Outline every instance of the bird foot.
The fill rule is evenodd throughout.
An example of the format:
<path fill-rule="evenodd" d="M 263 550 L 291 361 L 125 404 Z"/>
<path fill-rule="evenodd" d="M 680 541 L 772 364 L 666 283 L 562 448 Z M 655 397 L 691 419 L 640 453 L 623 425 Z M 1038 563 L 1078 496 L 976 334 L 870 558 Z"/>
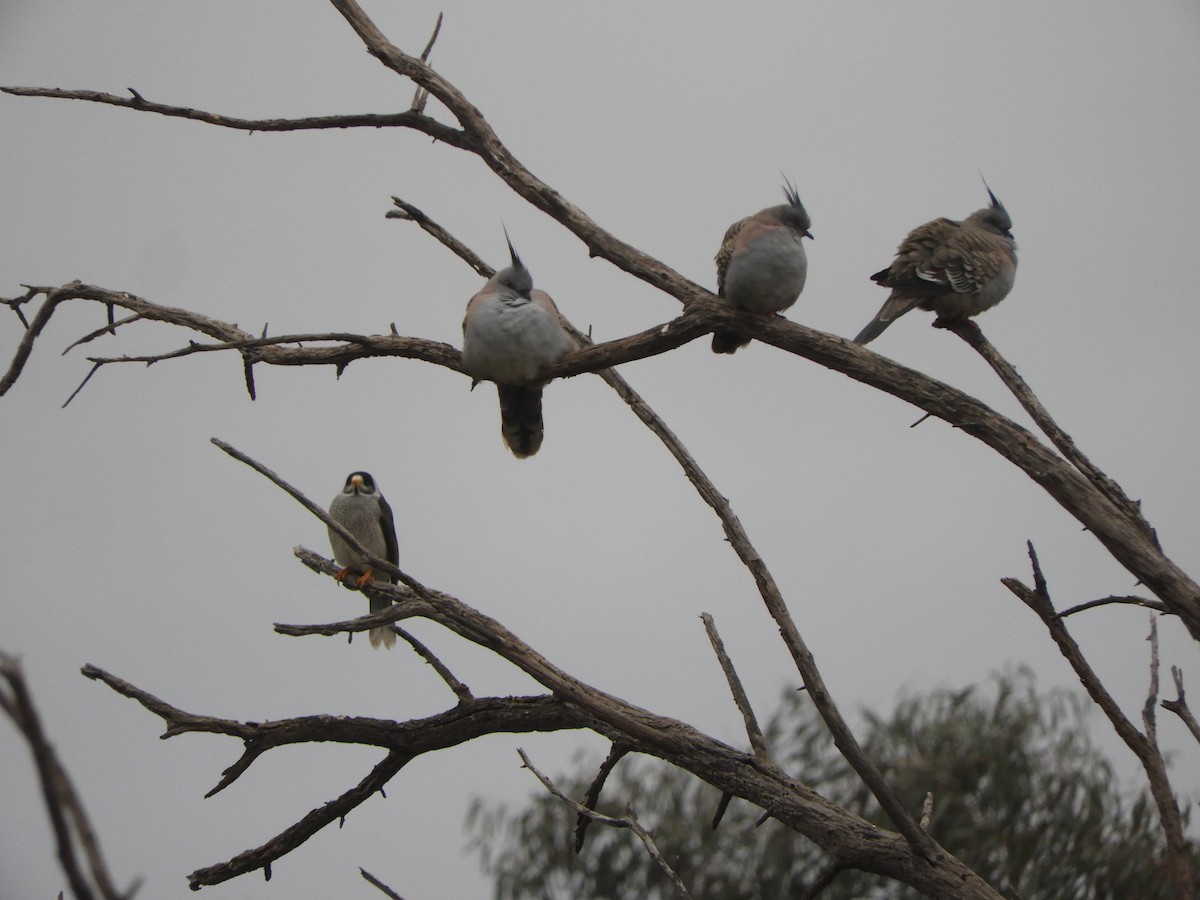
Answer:
<path fill-rule="evenodd" d="M 373 578 L 373 572 L 369 567 L 361 576 L 355 579 L 355 583 L 360 590 L 363 586 Z"/>
<path fill-rule="evenodd" d="M 338 570 L 333 576 L 338 583 L 343 583 L 349 574 L 351 569 L 345 567 Z"/>

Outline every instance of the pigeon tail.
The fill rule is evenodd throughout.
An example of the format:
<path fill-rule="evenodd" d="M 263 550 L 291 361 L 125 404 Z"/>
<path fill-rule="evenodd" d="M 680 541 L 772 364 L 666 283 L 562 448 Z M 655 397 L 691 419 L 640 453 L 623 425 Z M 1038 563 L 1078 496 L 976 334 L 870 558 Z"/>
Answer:
<path fill-rule="evenodd" d="M 724 332 L 716 331 L 713 334 L 712 345 L 712 352 L 719 354 L 733 354 L 736 350 L 749 344 L 751 340 L 732 332 Z"/>
<path fill-rule="evenodd" d="M 515 385 L 497 384 L 501 410 L 501 426 L 504 443 L 517 458 L 527 458 L 537 453 L 543 440 L 542 395 L 543 388 L 542 384 L 528 385 Z"/>

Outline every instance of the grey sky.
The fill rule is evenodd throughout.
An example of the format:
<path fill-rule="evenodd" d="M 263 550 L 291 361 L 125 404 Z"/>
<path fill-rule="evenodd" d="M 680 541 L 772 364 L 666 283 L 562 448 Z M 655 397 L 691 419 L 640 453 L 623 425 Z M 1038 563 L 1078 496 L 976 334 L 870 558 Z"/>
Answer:
<path fill-rule="evenodd" d="M 201 799 L 241 750 L 229 739 L 188 735 L 160 743 L 160 720 L 77 673 L 90 661 L 190 711 L 255 720 L 318 712 L 409 718 L 447 709 L 454 697 L 407 651 L 371 652 L 366 641 L 275 636 L 272 622 L 325 622 L 365 611 L 361 598 L 309 573 L 290 556 L 295 543 L 328 553 L 323 526 L 275 488 L 207 443 L 219 435 L 327 504 L 352 469 L 371 470 L 395 510 L 403 567 L 482 610 L 578 676 L 631 701 L 741 743 L 741 727 L 697 616 L 711 611 L 761 714 L 797 678 L 747 575 L 675 464 L 598 378 L 577 378 L 546 390 L 546 442 L 536 458 L 518 463 L 501 447 L 494 391 L 434 366 L 396 360 L 356 362 L 337 382 L 331 369 L 258 369 L 258 402 L 246 398 L 238 358 L 218 356 L 102 371 L 65 412 L 58 407 L 88 370 L 83 356 L 173 350 L 190 335 L 144 324 L 59 358 L 62 347 L 102 323 L 102 309 L 80 305 L 59 311 L 18 384 L 0 403 L 5 584 L 0 649 L 21 654 L 51 735 L 78 781 L 118 877 L 147 876 L 143 897 L 186 897 L 186 873 L 256 845 L 359 780 L 380 756 L 373 750 L 307 747 L 270 753 L 222 795 Z M 519 159 L 605 227 L 707 286 L 714 283 L 712 257 L 730 221 L 780 200 L 781 172 L 793 178 L 814 221 L 808 287 L 788 317 L 836 334 L 855 335 L 886 296 L 868 281 L 908 229 L 937 215 L 963 217 L 986 202 L 980 171 L 1012 214 L 1021 259 L 1015 291 L 980 323 L 1093 460 L 1139 498 L 1173 560 L 1199 571 L 1194 261 L 1200 241 L 1200 16 L 1194 3 L 452 4 L 374 2 L 365 7 L 395 44 L 418 52 L 440 8 L 447 17 L 432 63 L 479 107 Z M 0 296 L 76 278 L 271 332 L 388 330 L 459 344 L 463 307 L 481 280 L 413 226 L 383 219 L 394 193 L 418 205 L 494 263 L 504 261 L 503 221 L 536 280 L 573 322 L 606 340 L 670 319 L 678 304 L 618 272 L 502 186 L 477 159 L 409 132 L 364 130 L 255 136 L 107 107 L 0 95 Z M 1029 575 L 1024 541 L 1034 540 L 1059 605 L 1134 591 L 1133 579 L 1031 482 L 976 442 L 898 401 L 763 345 L 719 359 L 701 342 L 622 369 L 726 494 L 776 577 L 836 697 L 846 710 L 889 707 L 899 689 L 975 683 L 1008 663 L 1032 666 L 1043 689 L 1076 681 L 1057 651 L 999 578 Z M 93 88 L 251 118 L 406 109 L 413 90 L 377 63 L 327 3 L 0 2 L 0 84 Z M 361 864 L 410 899 L 487 895 L 460 828 L 471 796 L 519 800 L 539 790 L 514 753 L 522 745 L 544 772 L 569 769 L 577 751 L 604 752 L 598 739 L 572 734 L 493 738 L 417 761 L 345 822 L 277 864 L 269 886 L 255 876 L 204 891 L 215 898 L 373 895 L 355 871 Z M 0 726 L 0 896 L 51 897 L 63 886 L 24 747 Z M 916 311 L 889 329 L 872 348 L 957 386 L 1025 423 L 1015 403 L 972 351 Z M 1073 629 L 1129 713 L 1140 708 L 1148 681 L 1145 612 L 1113 607 L 1079 619 Z M 479 695 L 533 691 L 527 678 L 431 625 L 412 626 Z M 1194 646 L 1171 620 L 1162 622 L 1163 660 L 1199 680 Z M 1164 719 L 1164 742 L 1176 750 L 1176 788 L 1196 796 L 1196 750 Z M 0 317 L 0 352 L 6 366 L 21 327 Z M 1128 752 L 1106 739 L 1122 772 L 1133 773 Z"/>

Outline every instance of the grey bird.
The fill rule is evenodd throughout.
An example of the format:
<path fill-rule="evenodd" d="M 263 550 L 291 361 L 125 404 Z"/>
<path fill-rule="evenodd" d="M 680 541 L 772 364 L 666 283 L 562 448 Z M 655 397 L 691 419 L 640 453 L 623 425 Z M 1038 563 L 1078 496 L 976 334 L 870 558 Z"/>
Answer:
<path fill-rule="evenodd" d="M 495 273 L 469 301 L 463 323 L 463 362 L 465 370 L 474 379 L 472 387 L 481 379 L 496 382 L 501 410 L 501 432 L 504 443 L 517 458 L 527 458 L 537 453 L 543 441 L 542 393 L 546 382 L 536 377 L 543 368 L 558 361 L 577 345 L 564 326 L 559 311 L 548 294 L 533 288 L 532 277 L 505 234 L 512 265 Z"/>
<path fill-rule="evenodd" d="M 731 307 L 761 314 L 778 314 L 795 303 L 804 287 L 807 271 L 807 259 L 801 238 L 812 238 L 810 218 L 793 185 L 786 178 L 783 190 L 787 203 L 767 208 L 736 222 L 728 228 L 716 257 L 718 297 Z M 714 331 L 712 343 L 713 353 L 731 354 L 751 341 L 732 332 Z"/>
<path fill-rule="evenodd" d="M 962 222 L 940 217 L 911 231 L 899 246 L 893 264 L 870 277 L 879 285 L 891 288 L 891 293 L 875 317 L 855 338 L 856 343 L 865 344 L 877 337 L 897 318 L 915 307 L 936 312 L 935 325 L 957 322 L 976 315 L 996 305 L 1007 296 L 1014 284 L 1017 261 L 1011 216 L 988 187 L 991 205 L 973 213 Z"/>
<path fill-rule="evenodd" d="M 369 473 L 357 470 L 349 475 L 342 490 L 333 500 L 329 509 L 330 517 L 353 535 L 374 557 L 398 565 L 398 548 L 392 510 Z M 342 568 L 335 576 L 340 583 L 352 575 L 360 588 L 370 580 L 396 583 L 392 575 L 377 577 L 361 555 L 330 528 L 329 535 L 335 560 Z M 372 647 L 384 646 L 391 649 L 397 637 L 391 625 L 370 628 L 369 637 Z M 389 600 L 372 597 L 370 601 L 370 612 L 376 612 L 386 609 L 391 605 Z"/>

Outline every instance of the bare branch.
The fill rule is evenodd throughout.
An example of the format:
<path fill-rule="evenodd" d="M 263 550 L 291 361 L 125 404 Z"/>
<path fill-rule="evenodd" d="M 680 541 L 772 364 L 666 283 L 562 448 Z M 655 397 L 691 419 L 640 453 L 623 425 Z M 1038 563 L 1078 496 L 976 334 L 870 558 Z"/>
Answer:
<path fill-rule="evenodd" d="M 500 140 L 482 114 L 459 90 L 418 59 L 403 52 L 389 41 L 354 0 L 332 0 L 332 4 L 347 21 L 372 55 L 388 68 L 428 91 L 458 120 L 470 145 L 463 148 L 475 153 L 518 195 L 559 222 L 584 242 L 592 256 L 598 256 L 680 300 L 703 289 L 661 262 L 613 236 L 521 164 Z"/>
<path fill-rule="evenodd" d="M 46 735 L 19 662 L 15 657 L 0 652 L 0 674 L 7 688 L 7 694 L 0 688 L 0 707 L 21 733 L 32 754 L 55 840 L 60 865 L 76 900 L 122 900 L 133 896 L 138 884 L 122 895 L 114 886 L 95 831 L 71 780 Z M 87 872 L 78 857 L 80 852 L 86 858 Z"/>
<path fill-rule="evenodd" d="M 360 874 L 366 881 L 374 886 L 392 900 L 404 900 L 401 896 L 381 881 L 364 869 L 360 868 Z"/>
<path fill-rule="evenodd" d="M 592 721 L 590 728 L 614 741 L 629 744 L 634 751 L 658 757 L 692 773 L 717 788 L 767 810 L 767 814 L 808 837 L 852 867 L 880 871 L 880 858 L 889 871 L 880 873 L 911 884 L 915 877 L 933 894 L 993 898 L 999 896 L 963 864 L 934 845 L 939 864 L 932 866 L 915 855 L 903 837 L 880 829 L 829 802 L 794 777 L 710 737 L 683 722 L 658 715 L 585 684 L 549 662 L 496 621 L 447 594 L 431 590 L 428 600 L 415 598 L 404 586 L 378 583 L 372 587 L 394 602 L 391 610 L 334 626 L 276 626 L 277 632 L 337 634 L 348 626 L 369 627 L 399 616 L 421 615 L 512 663 Z M 333 572 L 334 563 L 297 548 L 297 556 L 312 569 Z"/>
<path fill-rule="evenodd" d="M 1059 618 L 1064 618 L 1086 610 L 1106 605 L 1137 605 L 1164 614 L 1172 613 L 1167 606 L 1161 602 L 1135 596 L 1109 596 L 1077 605 L 1057 614 Z"/>
<path fill-rule="evenodd" d="M 963 321 L 946 326 L 978 352 L 993 369 L 1042 431 L 1067 460 L 1106 496 L 1108 500 L 1151 540 L 1156 547 L 1160 547 L 1155 531 L 1141 514 L 1140 504 L 1131 500 L 1120 486 L 1090 461 L 1073 440 L 1055 421 L 1016 370 L 987 339 L 973 319 Z"/>
<path fill-rule="evenodd" d="M 755 754 L 759 759 L 768 760 L 769 756 L 764 737 L 743 686 L 727 653 L 712 616 L 707 612 L 701 614 L 701 619 L 724 674 L 736 705 L 742 715 L 749 740 Z"/>
<path fill-rule="evenodd" d="M 533 765 L 523 749 L 517 750 L 525 768 L 532 772 L 549 792 L 572 808 L 581 816 L 611 827 L 629 829 L 641 840 L 651 858 L 668 877 L 681 897 L 690 899 L 690 893 L 674 869 L 667 863 L 650 834 L 639 823 L 632 807 L 627 806 L 627 818 L 620 818 L 604 815 L 580 804 L 567 796 L 546 776 Z"/>
<path fill-rule="evenodd" d="M 629 745 L 619 742 L 614 742 L 607 757 L 601 765 L 586 794 L 582 805 L 594 811 L 598 804 L 600 795 L 607 779 L 618 763 L 632 749 Z M 577 818 L 574 849 L 577 854 L 582 850 L 588 827 L 592 819 L 588 816 L 580 813 Z"/>
<path fill-rule="evenodd" d="M 924 855 L 934 854 L 934 845 L 878 769 L 861 748 L 825 685 L 813 657 L 792 619 L 778 586 L 724 496 L 719 492 L 681 442 L 665 423 L 613 368 L 597 372 L 670 452 L 702 498 L 718 516 L 731 545 L 756 582 L 759 592 L 812 696 L 818 710 L 830 731 L 838 748 L 913 848 Z M 730 311 L 728 307 L 705 302 L 692 304 L 681 319 L 698 314 L 717 315 Z M 469 258 L 458 250 L 464 246 L 440 226 L 424 229 L 439 240 L 449 239 L 447 246 L 463 259 Z M 563 320 L 583 350 L 570 356 L 572 362 L 586 356 L 591 346 L 590 338 Z M 541 370 L 543 376 L 552 377 L 559 374 L 557 366 Z M 661 338 L 646 332 L 651 341 Z M 420 215 L 428 223 L 428 216 Z"/>
<path fill-rule="evenodd" d="M 218 884 L 251 871 L 262 869 L 269 881 L 271 863 L 297 848 L 326 826 L 345 817 L 347 813 L 358 806 L 383 787 L 412 757 L 392 750 L 355 786 L 338 797 L 312 810 L 299 821 L 260 846 L 243 852 L 225 862 L 198 869 L 188 875 L 189 886 L 194 890 L 207 886 Z"/>
<path fill-rule="evenodd" d="M 392 199 L 398 210 L 389 210 L 385 217 L 413 222 L 449 249 L 482 277 L 489 278 L 494 274 L 494 270 L 468 247 L 456 238 L 440 225 L 428 217 L 421 209 L 394 195 Z"/>
<path fill-rule="evenodd" d="M 1197 878 L 1184 834 L 1179 809 L 1167 776 L 1165 763 L 1153 736 L 1153 713 L 1148 717 L 1142 712 L 1149 732 L 1144 736 L 1128 719 L 1105 688 L 1068 631 L 1062 617 L 1056 614 L 1033 545 L 1029 541 L 1028 548 L 1034 575 L 1035 589 L 1030 589 L 1015 578 L 1004 578 L 1001 582 L 1037 614 L 1076 673 L 1091 698 L 1108 718 L 1120 738 L 1138 758 L 1146 774 L 1166 839 L 1168 861 L 1172 880 L 1179 897 L 1194 897 Z M 1157 696 L 1157 656 L 1152 661 L 1152 696 Z"/>
<path fill-rule="evenodd" d="M 1175 666 L 1171 666 L 1171 672 L 1178 697 L 1174 700 L 1162 700 L 1162 706 L 1180 717 L 1195 739 L 1200 743 L 1200 725 L 1190 710 L 1186 702 L 1185 695 L 1182 670 Z"/>
<path fill-rule="evenodd" d="M 489 733 L 547 731 L 598 727 L 598 722 L 553 696 L 488 698 L 463 702 L 445 713 L 401 723 L 373 718 L 318 715 L 263 722 L 244 722 L 188 713 L 92 665 L 85 666 L 82 673 L 137 701 L 167 724 L 163 738 L 187 732 L 217 733 L 241 739 L 246 747 L 241 759 L 223 772 L 220 784 L 205 796 L 211 796 L 231 783 L 260 755 L 278 746 L 314 742 L 348 743 L 382 747 L 390 752 L 360 783 L 337 798 L 314 809 L 300 821 L 261 846 L 235 856 L 227 862 L 197 870 L 188 877 L 193 888 L 215 884 L 256 869 L 269 869 L 270 863 L 300 846 L 320 829 L 343 818 L 387 783 L 406 763 L 420 755 L 458 745 Z"/>
<path fill-rule="evenodd" d="M 435 671 L 455 694 L 461 702 L 467 702 L 474 699 L 471 691 L 465 684 L 458 680 L 444 663 L 418 639 L 404 629 L 397 626 L 395 630 L 400 637 L 410 644 L 416 653 L 422 657 Z"/>
<path fill-rule="evenodd" d="M 132 109 L 172 117 L 189 119 L 220 127 L 251 132 L 276 132 L 331 129 L 401 127 L 412 128 L 454 147 L 473 150 L 473 144 L 461 130 L 451 128 L 414 110 L 387 114 L 355 114 L 307 117 L 295 119 L 248 119 L 223 115 L 190 108 L 147 101 L 131 89 L 132 96 L 126 97 L 90 90 L 67 90 L 54 88 L 8 86 L 0 87 L 0 91 L 17 96 L 78 100 Z"/>
<path fill-rule="evenodd" d="M 711 829 L 715 831 L 717 829 L 725 814 L 733 797 L 729 792 L 724 792 L 721 796 L 710 825 Z"/>
<path fill-rule="evenodd" d="M 427 64 L 433 46 L 440 32 L 443 20 L 443 14 L 439 11 L 432 35 L 419 58 L 422 63 Z M 411 107 L 412 112 L 423 113 L 428 97 L 428 92 L 419 86 L 414 95 Z"/>
<path fill-rule="evenodd" d="M 43 292 L 42 289 L 26 285 L 21 285 L 27 288 L 26 293 L 15 298 L 0 298 L 0 302 L 9 307 L 16 315 L 26 329 L 30 327 L 29 322 L 25 316 L 21 308 L 25 304 L 31 302 L 34 297 Z"/>
<path fill-rule="evenodd" d="M 1194 638 L 1200 639 L 1200 587 L 1164 555 L 1144 531 L 1122 515 L 1096 487 L 1024 429 L 964 393 L 845 340 L 775 317 L 765 318 L 742 313 L 711 301 L 709 293 L 699 289 L 682 316 L 670 323 L 621 340 L 584 348 L 543 371 L 544 377 L 561 377 L 597 370 L 670 350 L 718 327 L 735 331 L 808 359 L 912 403 L 982 441 L 1024 471 L 1099 539 L 1109 552 L 1178 615 Z M 341 371 L 351 360 L 371 356 L 395 356 L 420 359 L 461 371 L 461 353 L 446 344 L 396 336 L 351 336 L 355 342 L 329 347 L 273 347 L 280 339 L 255 338 L 234 326 L 193 312 L 155 305 L 135 296 L 75 282 L 59 288 L 31 288 L 31 296 L 42 293 L 47 296 L 22 339 L 7 373 L 0 380 L 0 395 L 15 382 L 36 340 L 58 303 L 72 298 L 113 304 L 145 318 L 201 332 L 240 352 L 252 347 L 256 361 L 274 365 L 333 364 Z"/>

